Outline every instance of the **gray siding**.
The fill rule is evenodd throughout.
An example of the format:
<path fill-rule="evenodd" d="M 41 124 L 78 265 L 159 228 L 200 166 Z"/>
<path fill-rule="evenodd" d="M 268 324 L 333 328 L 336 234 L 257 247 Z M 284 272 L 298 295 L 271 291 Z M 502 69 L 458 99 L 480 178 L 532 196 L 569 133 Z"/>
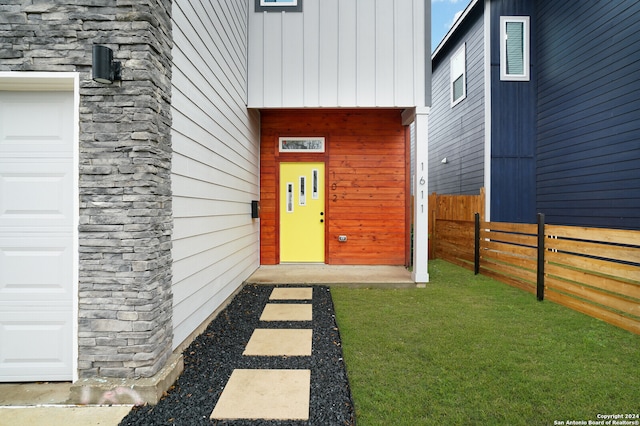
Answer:
<path fill-rule="evenodd" d="M 546 214 L 548 223 L 635 229 L 640 229 L 640 111 L 640 3 L 635 1 L 559 2 L 547 1 L 537 4 L 538 12 L 537 48 L 538 52 L 537 183 L 537 210 Z"/>
<path fill-rule="evenodd" d="M 466 26 L 459 28 L 457 37 L 450 39 L 446 50 L 441 50 L 437 58 L 433 60 L 432 107 L 429 126 L 429 192 L 436 192 L 446 194 L 477 194 L 484 185 L 484 27 L 481 5 L 468 16 Z M 466 78 L 467 98 L 451 108 L 450 79 L 450 58 L 464 42 L 466 45 Z M 440 162 L 447 157 L 447 164 Z"/>
<path fill-rule="evenodd" d="M 492 38 L 491 79 L 491 190 L 491 220 L 501 221 L 534 222 L 536 212 L 546 213 L 547 223 L 630 229 L 640 229 L 640 92 L 640 29 L 640 4 L 636 1 L 604 1 L 581 2 L 493 0 L 491 4 Z M 449 57 L 463 41 L 467 41 L 467 61 L 471 62 L 473 30 L 478 23 L 472 12 L 434 57 L 433 104 L 430 120 L 430 191 L 445 193 L 465 193 L 464 184 L 480 177 L 473 165 L 461 160 L 472 156 L 470 147 L 480 147 L 481 133 L 472 131 L 479 108 L 472 107 L 468 99 L 452 109 L 449 105 Z M 498 31 L 500 15 L 525 15 L 531 17 L 531 82 L 500 81 Z M 468 96 L 472 96 L 473 74 L 468 65 Z M 446 156 L 450 164 L 439 163 Z"/>
<path fill-rule="evenodd" d="M 248 28 L 247 17 L 249 2 L 207 2 L 176 0 L 173 7 L 173 32 L 174 36 L 172 94 L 172 114 L 174 118 L 172 129 L 173 151 L 172 183 L 174 214 L 173 253 L 174 335 L 173 348 L 177 347 L 223 303 L 259 265 L 259 221 L 250 218 L 250 201 L 259 198 L 259 113 L 246 109 L 247 89 L 247 46 Z"/>

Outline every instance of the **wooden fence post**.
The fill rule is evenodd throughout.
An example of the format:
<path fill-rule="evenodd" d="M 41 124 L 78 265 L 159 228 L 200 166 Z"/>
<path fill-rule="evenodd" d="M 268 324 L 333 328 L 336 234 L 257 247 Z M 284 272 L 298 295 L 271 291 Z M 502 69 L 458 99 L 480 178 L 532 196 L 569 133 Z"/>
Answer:
<path fill-rule="evenodd" d="M 478 275 L 480 268 L 480 213 L 476 212 L 475 215 L 475 222 L 474 245 L 474 275 Z"/>
<path fill-rule="evenodd" d="M 544 291 L 545 261 L 544 257 L 545 255 L 545 217 L 543 213 L 538 213 L 538 217 L 537 254 L 537 301 L 544 301 Z"/>

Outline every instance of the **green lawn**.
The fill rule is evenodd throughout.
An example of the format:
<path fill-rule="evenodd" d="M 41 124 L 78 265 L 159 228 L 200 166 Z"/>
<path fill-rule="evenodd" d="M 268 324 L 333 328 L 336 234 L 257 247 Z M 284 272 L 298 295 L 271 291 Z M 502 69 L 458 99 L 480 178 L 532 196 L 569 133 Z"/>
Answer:
<path fill-rule="evenodd" d="M 617 414 L 640 413 L 640 337 L 551 302 L 538 302 L 533 295 L 443 261 L 431 261 L 429 267 L 431 281 L 425 289 L 395 290 L 331 288 L 359 425 L 552 425 L 556 422 L 600 420 L 597 414 Z"/>

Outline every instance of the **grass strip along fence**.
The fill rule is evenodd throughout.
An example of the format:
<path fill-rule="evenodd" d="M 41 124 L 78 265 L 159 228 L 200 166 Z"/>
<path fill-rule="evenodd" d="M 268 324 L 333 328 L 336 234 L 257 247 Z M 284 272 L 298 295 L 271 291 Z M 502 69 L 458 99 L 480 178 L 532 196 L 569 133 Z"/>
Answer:
<path fill-rule="evenodd" d="M 538 303 L 531 294 L 442 260 L 429 261 L 430 284 L 425 289 L 358 289 L 343 287 L 331 288 L 347 371 L 355 405 L 358 426 L 387 425 L 401 426 L 456 425 L 530 425 L 579 424 L 601 420 L 597 413 L 638 413 L 638 371 L 640 363 L 640 336 L 553 303 Z"/>
<path fill-rule="evenodd" d="M 640 335 L 640 231 L 621 230 L 567 226 L 545 225 L 543 214 L 538 214 L 538 224 L 523 224 L 480 222 L 480 216 L 475 214 L 473 266 L 475 274 L 480 273 L 532 293 L 542 302 L 544 298 Z M 452 233 L 455 225 L 447 231 L 457 236 L 450 243 L 460 248 L 450 252 L 456 263 L 463 266 L 469 266 L 469 245 L 458 245 L 462 237 L 468 242 L 469 225 Z"/>

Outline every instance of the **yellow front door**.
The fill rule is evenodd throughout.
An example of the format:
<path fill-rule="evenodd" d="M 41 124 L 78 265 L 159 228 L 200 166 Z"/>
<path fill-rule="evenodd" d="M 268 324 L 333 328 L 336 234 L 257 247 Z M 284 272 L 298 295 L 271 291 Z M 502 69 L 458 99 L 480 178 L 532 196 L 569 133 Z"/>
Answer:
<path fill-rule="evenodd" d="M 324 163 L 317 163 L 280 163 L 280 263 L 295 262 L 324 263 L 325 246 L 324 183 Z"/>

